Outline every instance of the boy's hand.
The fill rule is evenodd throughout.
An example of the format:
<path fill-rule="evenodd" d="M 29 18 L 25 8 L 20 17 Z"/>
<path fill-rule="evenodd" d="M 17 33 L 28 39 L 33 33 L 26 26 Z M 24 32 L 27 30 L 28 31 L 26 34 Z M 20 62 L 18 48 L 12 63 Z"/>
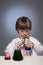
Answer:
<path fill-rule="evenodd" d="M 17 45 L 18 48 L 22 48 L 24 45 L 23 46 L 22 42 L 19 41 Z"/>
<path fill-rule="evenodd" d="M 27 48 L 28 47 L 34 48 L 34 44 L 30 41 L 29 40 L 26 44 Z"/>

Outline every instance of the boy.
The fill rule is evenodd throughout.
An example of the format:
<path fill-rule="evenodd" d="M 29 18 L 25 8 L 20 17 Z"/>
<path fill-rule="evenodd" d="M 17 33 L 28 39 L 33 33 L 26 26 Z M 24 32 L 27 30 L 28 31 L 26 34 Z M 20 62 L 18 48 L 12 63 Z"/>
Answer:
<path fill-rule="evenodd" d="M 20 37 L 12 40 L 6 48 L 5 51 L 5 56 L 8 55 L 9 56 L 13 56 L 14 51 L 16 48 L 23 49 L 25 46 L 30 47 L 34 50 L 37 55 L 43 55 L 43 48 L 40 42 L 35 38 L 29 35 L 31 31 L 32 25 L 32 24 L 29 18 L 24 16 L 23 16 L 19 18 L 18 18 L 16 22 L 16 26 L 15 27 Z"/>

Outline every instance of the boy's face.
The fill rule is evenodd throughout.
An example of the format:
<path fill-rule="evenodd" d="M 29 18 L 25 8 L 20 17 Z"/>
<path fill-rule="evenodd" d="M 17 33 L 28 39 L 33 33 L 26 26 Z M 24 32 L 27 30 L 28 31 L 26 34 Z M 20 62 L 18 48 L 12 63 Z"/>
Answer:
<path fill-rule="evenodd" d="M 24 30 L 20 29 L 22 30 L 18 30 L 18 32 L 21 38 L 25 38 L 29 36 L 30 32 L 30 30 L 26 29 Z"/>

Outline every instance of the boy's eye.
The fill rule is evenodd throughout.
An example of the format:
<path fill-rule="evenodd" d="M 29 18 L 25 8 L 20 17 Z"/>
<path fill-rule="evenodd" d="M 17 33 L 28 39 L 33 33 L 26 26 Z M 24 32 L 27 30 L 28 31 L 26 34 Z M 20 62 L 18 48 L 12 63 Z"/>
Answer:
<path fill-rule="evenodd" d="M 20 31 L 23 32 L 23 30 Z"/>
<path fill-rule="evenodd" d="M 21 30 L 21 32 L 30 32 L 27 30 Z"/>
<path fill-rule="evenodd" d="M 29 32 L 27 29 L 26 32 Z"/>

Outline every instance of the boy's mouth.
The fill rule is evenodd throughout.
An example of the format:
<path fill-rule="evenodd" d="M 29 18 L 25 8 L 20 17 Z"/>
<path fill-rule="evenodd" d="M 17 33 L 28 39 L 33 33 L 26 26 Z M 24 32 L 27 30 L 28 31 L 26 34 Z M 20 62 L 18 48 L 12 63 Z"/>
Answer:
<path fill-rule="evenodd" d="M 22 37 L 25 38 L 29 38 L 26 36 Z"/>

